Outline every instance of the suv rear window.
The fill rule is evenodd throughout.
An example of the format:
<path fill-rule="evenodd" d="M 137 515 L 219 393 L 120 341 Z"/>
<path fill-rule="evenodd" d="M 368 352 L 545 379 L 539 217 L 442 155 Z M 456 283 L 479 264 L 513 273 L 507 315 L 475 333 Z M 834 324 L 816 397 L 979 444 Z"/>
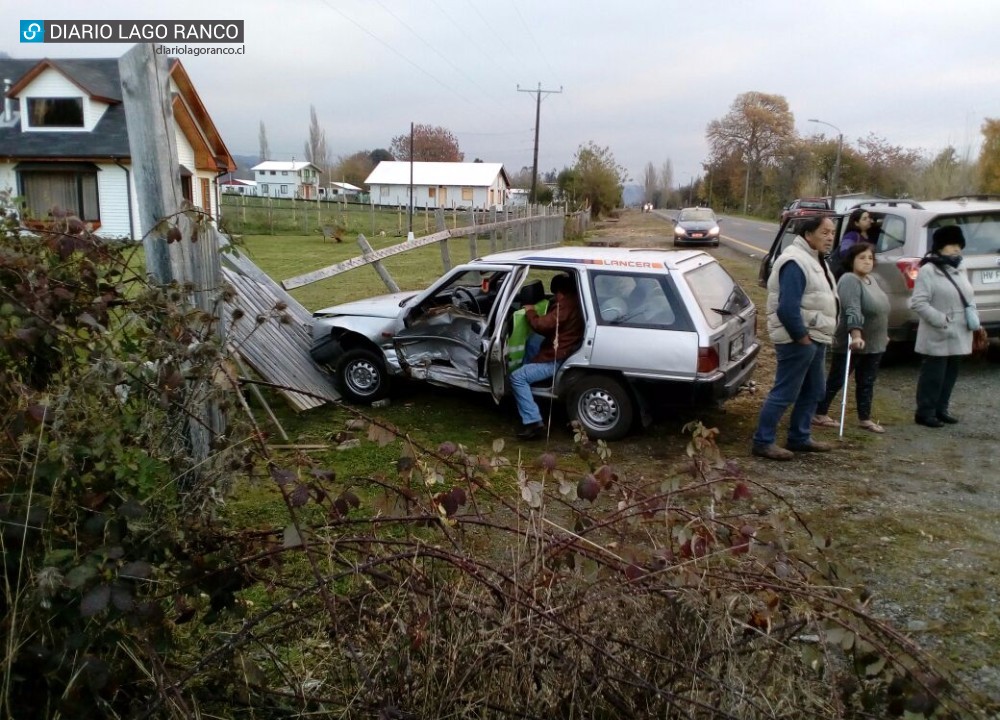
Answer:
<path fill-rule="evenodd" d="M 806 209 L 820 209 L 824 210 L 828 209 L 826 201 L 800 201 L 797 208 Z"/>
<path fill-rule="evenodd" d="M 723 267 L 716 261 L 688 271 L 685 277 L 708 324 L 713 329 L 725 323 L 729 316 L 738 313 L 751 304 L 749 297 Z"/>
<path fill-rule="evenodd" d="M 962 228 L 966 243 L 964 254 L 969 255 L 995 254 L 1000 253 L 1000 213 L 995 212 L 986 214 L 936 218 L 927 228 L 927 248 L 930 248 L 930 238 L 936 229 L 943 226 L 957 224 Z"/>

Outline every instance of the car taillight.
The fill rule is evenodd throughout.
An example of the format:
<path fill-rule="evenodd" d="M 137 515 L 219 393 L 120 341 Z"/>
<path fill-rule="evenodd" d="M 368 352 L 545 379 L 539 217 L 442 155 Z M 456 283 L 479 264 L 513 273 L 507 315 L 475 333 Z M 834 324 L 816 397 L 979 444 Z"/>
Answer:
<path fill-rule="evenodd" d="M 698 357 L 697 372 L 702 373 L 708 373 L 718 369 L 720 363 L 718 353 L 714 347 L 699 347 Z"/>
<path fill-rule="evenodd" d="M 919 271 L 920 263 L 920 258 L 904 258 L 896 261 L 896 265 L 903 277 L 908 290 L 912 290 L 914 287 L 915 280 Z"/>

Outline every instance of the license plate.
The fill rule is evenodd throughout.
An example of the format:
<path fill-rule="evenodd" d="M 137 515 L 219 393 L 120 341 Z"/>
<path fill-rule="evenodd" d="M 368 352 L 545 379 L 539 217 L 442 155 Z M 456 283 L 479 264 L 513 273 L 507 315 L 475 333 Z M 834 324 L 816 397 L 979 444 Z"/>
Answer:
<path fill-rule="evenodd" d="M 699 232 L 692 232 L 691 235 L 692 238 L 699 238 L 703 237 L 704 234 Z"/>
<path fill-rule="evenodd" d="M 981 276 L 981 282 L 984 284 L 995 284 L 1000 283 L 1000 268 L 995 270 L 983 270 Z"/>
<path fill-rule="evenodd" d="M 744 336 L 741 335 L 731 341 L 730 345 L 729 354 L 730 359 L 734 359 L 742 355 L 744 351 Z"/>

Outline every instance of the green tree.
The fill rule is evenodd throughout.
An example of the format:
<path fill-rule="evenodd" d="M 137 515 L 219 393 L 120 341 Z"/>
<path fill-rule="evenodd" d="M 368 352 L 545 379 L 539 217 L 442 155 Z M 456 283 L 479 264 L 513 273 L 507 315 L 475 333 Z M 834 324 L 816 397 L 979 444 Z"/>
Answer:
<path fill-rule="evenodd" d="M 579 180 L 579 189 L 582 196 L 590 202 L 591 216 L 595 218 L 604 212 L 621 206 L 623 186 L 627 179 L 627 172 L 622 166 L 618 165 L 609 148 L 596 145 L 592 140 L 586 144 L 580 146 L 576 154 L 574 170 Z"/>
<path fill-rule="evenodd" d="M 413 129 L 413 161 L 442 162 L 460 162 L 464 160 L 464 155 L 460 150 L 458 140 L 450 131 L 444 127 L 418 124 Z M 398 161 L 410 161 L 410 132 L 392 138 L 390 152 Z"/>
<path fill-rule="evenodd" d="M 723 158 L 738 153 L 745 165 L 743 212 L 748 212 L 750 181 L 753 174 L 759 175 L 764 166 L 775 161 L 781 154 L 786 143 L 794 138 L 794 115 L 790 112 L 787 100 L 783 96 L 751 91 L 737 96 L 724 118 L 709 122 L 706 133 L 713 157 Z"/>
<path fill-rule="evenodd" d="M 1000 119 L 986 118 L 980 131 L 984 136 L 979 158 L 980 188 L 983 193 L 1000 193 Z"/>

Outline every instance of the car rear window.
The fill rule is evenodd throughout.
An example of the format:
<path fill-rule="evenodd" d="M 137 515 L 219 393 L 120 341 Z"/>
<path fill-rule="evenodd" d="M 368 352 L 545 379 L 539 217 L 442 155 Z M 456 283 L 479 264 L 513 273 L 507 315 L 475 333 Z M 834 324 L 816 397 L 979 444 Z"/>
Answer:
<path fill-rule="evenodd" d="M 930 248 L 930 238 L 935 230 L 942 226 L 957 224 L 962 228 L 967 245 L 963 251 L 964 255 L 981 255 L 985 254 L 994 255 L 1000 252 L 1000 211 L 980 214 L 937 218 L 928 225 L 927 232 L 927 248 Z"/>
<path fill-rule="evenodd" d="M 725 323 L 731 314 L 736 314 L 751 304 L 750 299 L 738 284 L 720 264 L 713 262 L 694 269 L 686 273 L 685 277 L 708 324 L 713 329 Z"/>
<path fill-rule="evenodd" d="M 822 209 L 824 210 L 828 208 L 826 201 L 800 201 L 799 206 L 797 207 L 804 209 Z"/>

